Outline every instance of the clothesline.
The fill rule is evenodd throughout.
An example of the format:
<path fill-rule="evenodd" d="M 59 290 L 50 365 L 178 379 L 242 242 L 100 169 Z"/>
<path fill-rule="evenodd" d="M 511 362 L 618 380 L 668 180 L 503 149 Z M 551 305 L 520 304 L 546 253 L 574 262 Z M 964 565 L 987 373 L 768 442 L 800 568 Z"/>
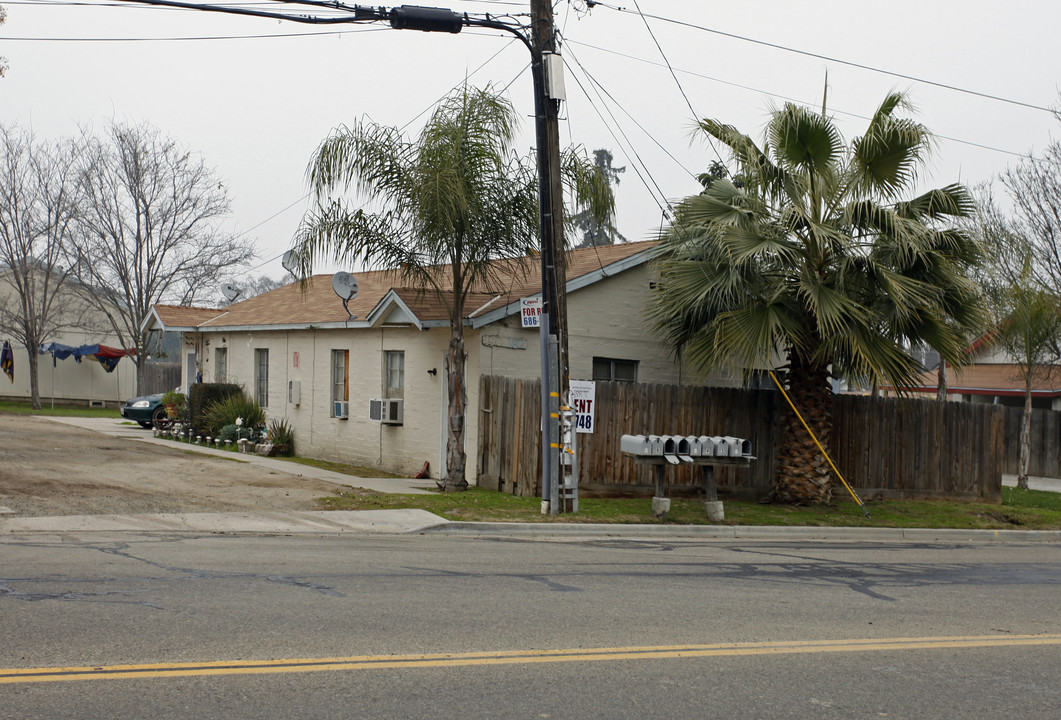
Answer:
<path fill-rule="evenodd" d="M 76 362 L 80 362 L 83 357 L 88 357 L 99 362 L 109 374 L 113 371 L 122 357 L 136 355 L 136 348 L 123 349 L 97 344 L 84 345 L 75 347 L 52 342 L 40 345 L 39 354 L 51 354 L 53 358 L 53 368 L 57 359 L 64 359 L 73 355 Z"/>

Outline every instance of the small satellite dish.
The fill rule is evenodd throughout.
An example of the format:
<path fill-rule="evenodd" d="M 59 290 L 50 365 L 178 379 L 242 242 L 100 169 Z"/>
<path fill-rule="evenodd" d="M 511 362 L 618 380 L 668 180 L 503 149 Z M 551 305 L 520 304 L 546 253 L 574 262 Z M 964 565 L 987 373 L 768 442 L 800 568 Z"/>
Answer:
<path fill-rule="evenodd" d="M 294 258 L 294 250 L 288 250 L 282 255 L 281 262 L 284 269 L 297 278 L 298 277 L 296 272 L 297 268 Z"/>
<path fill-rule="evenodd" d="M 224 283 L 221 288 L 221 292 L 228 302 L 232 302 L 243 293 L 234 283 Z"/>
<path fill-rule="evenodd" d="M 356 279 L 349 273 L 341 271 L 334 274 L 332 280 L 332 287 L 334 291 L 344 302 L 354 299 L 358 293 L 358 284 Z"/>
<path fill-rule="evenodd" d="M 357 281 L 351 274 L 344 271 L 341 271 L 334 274 L 332 280 L 332 286 L 333 290 L 342 300 L 342 304 L 348 315 L 348 321 L 356 318 L 350 311 L 348 307 L 348 302 L 356 297 L 358 293 L 358 285 Z"/>

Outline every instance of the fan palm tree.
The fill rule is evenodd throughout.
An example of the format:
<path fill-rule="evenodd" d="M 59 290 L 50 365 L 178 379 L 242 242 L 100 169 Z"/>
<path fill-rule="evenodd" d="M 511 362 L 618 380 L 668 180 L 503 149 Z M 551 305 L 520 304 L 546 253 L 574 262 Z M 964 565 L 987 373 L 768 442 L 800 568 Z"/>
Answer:
<path fill-rule="evenodd" d="M 445 307 L 451 329 L 447 360 L 448 379 L 447 466 L 439 486 L 448 491 L 466 489 L 464 439 L 466 397 L 464 328 L 465 306 L 469 293 L 489 288 L 500 272 L 512 273 L 538 245 L 539 221 L 536 170 L 512 152 L 518 117 L 510 103 L 491 90 L 464 87 L 442 100 L 415 141 L 407 141 L 398 129 L 364 121 L 351 128 L 341 128 L 320 145 L 308 169 L 309 182 L 318 199 L 318 208 L 306 217 L 295 240 L 295 258 L 303 277 L 309 276 L 315 259 L 325 255 L 342 264 L 360 262 L 393 270 L 403 282 L 433 296 Z M 569 153 L 563 160 L 565 184 L 581 206 L 589 206 L 600 219 L 609 220 L 613 207 L 613 193 L 588 160 Z M 373 204 L 375 212 L 352 207 L 341 197 L 332 196 L 352 187 Z"/>
<path fill-rule="evenodd" d="M 904 95 L 891 93 L 874 113 L 864 134 L 847 144 L 830 116 L 789 103 L 771 113 L 762 149 L 732 126 L 704 119 L 698 127 L 733 151 L 737 178 L 713 177 L 702 193 L 680 202 L 674 223 L 664 231 L 660 273 L 651 313 L 656 329 L 699 370 L 734 364 L 747 370 L 785 363 L 787 391 L 825 447 L 831 430 L 830 377 L 846 377 L 887 384 L 902 392 L 924 368 L 904 350 L 913 342 L 924 342 L 938 350 L 943 360 L 959 366 L 965 358 L 966 338 L 985 321 L 979 290 L 968 274 L 982 256 L 979 243 L 950 225 L 975 207 L 966 188 L 954 184 L 903 200 L 913 186 L 931 143 L 925 127 L 896 113 L 907 106 Z M 797 419 L 787 408 L 772 500 L 801 503 L 828 501 L 832 489 L 828 466 Z"/>

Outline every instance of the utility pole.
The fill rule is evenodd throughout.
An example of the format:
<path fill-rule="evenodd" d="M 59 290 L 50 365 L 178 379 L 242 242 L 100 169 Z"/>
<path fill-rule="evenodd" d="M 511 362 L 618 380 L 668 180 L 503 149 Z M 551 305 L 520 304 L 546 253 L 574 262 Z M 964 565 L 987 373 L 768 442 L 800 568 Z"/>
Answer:
<path fill-rule="evenodd" d="M 552 515 L 559 513 L 562 505 L 560 486 L 563 481 L 560 436 L 561 400 L 565 396 L 569 376 L 567 363 L 566 274 L 564 261 L 563 202 L 560 171 L 559 128 L 559 103 L 563 96 L 561 78 L 562 66 L 557 50 L 554 20 L 551 0 L 531 0 L 532 66 L 537 66 L 535 76 L 536 143 L 539 174 L 539 201 L 541 205 L 541 253 L 543 309 L 540 328 L 540 339 L 542 350 L 542 497 Z"/>

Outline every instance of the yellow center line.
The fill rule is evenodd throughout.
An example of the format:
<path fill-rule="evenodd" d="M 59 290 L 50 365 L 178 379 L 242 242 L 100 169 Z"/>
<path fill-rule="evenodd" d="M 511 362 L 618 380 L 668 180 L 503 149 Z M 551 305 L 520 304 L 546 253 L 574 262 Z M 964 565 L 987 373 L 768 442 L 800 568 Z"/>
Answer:
<path fill-rule="evenodd" d="M 324 671 L 475 666 L 567 662 L 585 662 L 789 654 L 854 652 L 879 652 L 897 650 L 930 650 L 937 649 L 1061 645 L 1061 634 L 1009 635 L 826 640 L 730 643 L 687 645 L 539 650 L 397 655 L 380 655 L 262 660 L 109 665 L 105 666 L 19 668 L 0 669 L 0 684 L 88 680 L 289 673 Z"/>

